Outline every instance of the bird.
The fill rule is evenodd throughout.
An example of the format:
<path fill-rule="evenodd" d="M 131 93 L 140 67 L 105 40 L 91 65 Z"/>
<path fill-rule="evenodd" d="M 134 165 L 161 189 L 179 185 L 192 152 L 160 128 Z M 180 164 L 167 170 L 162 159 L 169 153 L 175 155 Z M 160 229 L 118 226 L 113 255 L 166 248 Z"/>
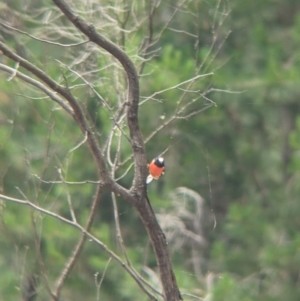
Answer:
<path fill-rule="evenodd" d="M 165 164 L 164 159 L 163 157 L 159 157 L 154 159 L 149 163 L 151 164 L 148 164 L 149 174 L 146 180 L 146 183 L 149 184 L 153 179 L 157 180 L 164 174 L 165 168 Z"/>

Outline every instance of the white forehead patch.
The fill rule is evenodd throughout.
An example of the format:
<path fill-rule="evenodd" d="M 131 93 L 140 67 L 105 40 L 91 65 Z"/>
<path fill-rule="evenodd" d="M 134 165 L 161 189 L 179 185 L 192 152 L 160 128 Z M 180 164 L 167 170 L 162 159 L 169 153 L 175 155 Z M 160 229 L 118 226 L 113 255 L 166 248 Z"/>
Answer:
<path fill-rule="evenodd" d="M 161 164 L 162 163 L 164 162 L 164 158 L 163 157 L 159 157 L 158 160 Z"/>

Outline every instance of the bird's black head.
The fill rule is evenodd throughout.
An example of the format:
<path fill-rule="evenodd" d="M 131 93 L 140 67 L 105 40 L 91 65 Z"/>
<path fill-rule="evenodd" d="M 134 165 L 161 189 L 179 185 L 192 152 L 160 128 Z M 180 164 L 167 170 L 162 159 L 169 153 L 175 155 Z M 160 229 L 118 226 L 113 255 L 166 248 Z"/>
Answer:
<path fill-rule="evenodd" d="M 165 166 L 164 162 L 164 158 L 160 157 L 158 158 L 156 158 L 154 162 L 156 166 L 160 167 L 164 167 Z"/>

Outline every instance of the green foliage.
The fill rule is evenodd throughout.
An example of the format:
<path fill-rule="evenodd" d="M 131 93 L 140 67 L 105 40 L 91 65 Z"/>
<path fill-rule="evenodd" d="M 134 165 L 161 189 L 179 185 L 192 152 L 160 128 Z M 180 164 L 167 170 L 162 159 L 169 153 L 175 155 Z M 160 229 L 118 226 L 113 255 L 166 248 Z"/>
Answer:
<path fill-rule="evenodd" d="M 173 116 L 177 108 L 191 102 L 184 115 L 205 108 L 212 103 L 198 94 L 212 89 L 206 96 L 217 105 L 190 118 L 173 120 L 147 143 L 148 159 L 152 159 L 169 147 L 165 155 L 167 167 L 165 176 L 147 187 L 154 212 L 170 213 L 174 209 L 171 194 L 179 186 L 185 186 L 201 194 L 207 201 L 205 207 L 213 210 L 217 220 L 216 228 L 209 226 L 203 234 L 208 243 L 205 251 L 198 249 L 204 263 L 200 268 L 203 277 L 196 275 L 189 248 L 184 245 L 172 253 L 176 276 L 182 291 L 204 297 L 209 293 L 212 300 L 264 301 L 299 300 L 300 202 L 300 174 L 299 57 L 300 8 L 298 1 L 267 0 L 263 1 L 228 1 L 231 11 L 216 33 L 221 34 L 213 48 L 211 23 L 215 17 L 218 21 L 226 13 L 222 4 L 216 12 L 217 1 L 190 1 L 172 21 L 159 40 L 157 56 L 145 63 L 140 79 L 141 102 L 150 95 L 155 96 L 140 106 L 140 124 L 145 138 Z M 50 183 L 60 179 L 60 171 L 65 180 L 73 182 L 97 179 L 94 162 L 85 144 L 70 152 L 83 138 L 75 122 L 41 93 L 16 78 L 7 82 L 7 74 L 1 73 L 0 88 L 0 188 L 3 193 L 18 198 L 26 198 L 69 219 L 70 213 L 67 198 L 71 198 L 77 219 L 85 225 L 95 188 L 95 184 L 67 185 Z M 37 240 L 50 284 L 53 284 L 81 235 L 77 230 L 42 214 L 38 214 L 27 208 L 0 200 L 0 268 L 0 300 L 16 300 L 21 298 L 22 286 L 31 274 L 37 275 L 39 279 L 40 300 L 47 300 L 47 291 L 43 283 L 37 258 Z M 126 84 L 122 72 L 110 65 L 110 56 L 101 52 L 93 52 L 90 48 L 60 47 L 39 42 L 23 35 L 5 37 L 9 46 L 19 51 L 20 44 L 27 50 L 24 55 L 62 85 L 67 84 L 91 118 L 93 129 L 100 131 L 99 140 L 102 146 L 106 144 L 113 121 L 109 107 L 115 107 L 120 100 L 126 99 Z M 94 300 L 97 293 L 94 275 L 101 279 L 110 258 L 92 242 L 88 241 L 63 291 L 63 297 L 75 300 Z M 156 271 L 155 258 L 140 220 L 130 205 L 117 199 L 123 237 L 131 263 L 147 280 L 157 286 L 157 281 L 142 265 Z M 141 23 L 136 32 L 136 19 L 131 17 L 120 32 L 105 17 L 101 24 L 91 15 L 91 22 L 96 21 L 96 28 L 124 48 L 138 67 L 144 60 L 134 55 L 148 35 L 148 22 Z M 113 260 L 108 266 L 100 292 L 101 300 L 138 300 L 145 299 L 137 285 Z M 110 194 L 105 191 L 91 232 L 124 259 L 117 242 Z M 158 34 L 164 21 L 174 7 L 174 1 L 164 1 L 155 14 L 153 33 Z M 34 5 L 37 1 L 27 1 L 37 19 L 25 19 L 20 26 L 38 37 L 44 15 L 35 14 Z M 82 80 L 66 67 L 82 54 L 89 54 L 85 62 L 72 67 L 93 85 L 94 92 Z M 149 8 L 141 1 L 134 1 L 132 8 L 133 16 L 145 16 Z M 169 89 L 195 76 L 211 72 L 215 74 L 198 80 L 191 86 L 185 85 Z M 121 160 L 125 160 L 132 153 L 128 141 L 123 136 Z M 112 140 L 111 158 L 116 152 L 121 129 L 117 129 Z M 132 167 L 120 182 L 126 187 L 130 187 L 133 171 Z M 77 37 L 71 28 L 71 34 L 58 41 L 73 44 Z M 20 12 L 23 7 L 22 1 L 12 1 L 9 5 Z M 211 289 L 206 287 L 209 271 L 215 276 Z M 117 176 L 122 175 L 133 161 L 129 161 L 117 171 Z M 124 20 L 126 10 L 119 9 L 119 20 Z M 44 1 L 39 4 L 48 10 L 50 2 Z M 108 8 L 115 5 L 115 1 L 104 1 Z M 197 92 L 182 94 L 186 88 Z M 202 67 L 198 73 L 196 66 L 197 62 Z M 14 63 L 8 60 L 7 65 L 15 67 Z M 128 128 L 122 127 L 123 132 L 128 133 Z M 80 14 L 85 8 L 79 5 Z M 194 36 L 199 38 L 197 47 Z M 50 37 L 56 38 L 55 32 Z"/>

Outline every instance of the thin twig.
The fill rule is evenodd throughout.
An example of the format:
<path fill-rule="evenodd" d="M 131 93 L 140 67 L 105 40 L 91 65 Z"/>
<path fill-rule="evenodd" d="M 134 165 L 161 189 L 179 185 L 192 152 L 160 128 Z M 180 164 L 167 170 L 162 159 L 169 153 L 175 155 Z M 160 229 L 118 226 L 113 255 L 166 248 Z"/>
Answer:
<path fill-rule="evenodd" d="M 66 279 L 70 273 L 78 258 L 81 252 L 83 247 L 86 240 L 86 233 L 82 233 L 82 234 L 72 253 L 72 254 L 67 261 L 56 282 L 55 296 L 59 297 L 62 287 Z M 102 191 L 101 189 L 101 185 L 98 185 L 89 213 L 85 228 L 85 232 L 89 231 L 91 227 L 96 213 L 96 209 L 100 200 L 100 196 Z M 75 222 L 77 221 L 72 221 Z"/>
<path fill-rule="evenodd" d="M 114 217 L 116 228 L 117 238 L 123 254 L 127 263 L 130 268 L 131 266 L 131 264 L 127 254 L 126 249 L 122 235 L 121 230 L 119 218 L 118 208 L 117 206 L 116 197 L 114 193 L 112 193 L 113 209 L 114 213 Z"/>
<path fill-rule="evenodd" d="M 124 173 L 122 175 L 115 179 L 117 181 L 121 180 L 124 176 L 125 177 L 132 167 L 133 167 L 134 163 L 132 162 L 128 167 Z M 120 163 L 117 167 L 124 165 L 125 164 L 124 160 L 123 162 Z M 132 158 L 131 156 L 130 159 Z M 124 162 L 124 164 L 122 163 Z"/>
<path fill-rule="evenodd" d="M 73 222 L 77 222 L 75 213 L 73 207 L 71 197 L 68 189 L 66 184 L 64 180 L 64 178 L 62 174 L 61 168 L 58 168 L 57 170 L 60 178 L 64 186 L 64 187 L 67 197 L 68 204 L 70 212 Z"/>
<path fill-rule="evenodd" d="M 97 278 L 99 273 L 96 273 L 95 276 L 95 284 L 97 288 L 97 292 L 96 301 L 100 301 L 100 289 L 102 285 L 107 269 L 111 261 L 111 258 L 109 258 L 108 262 L 107 262 L 101 277 L 100 281 L 98 283 Z"/>
<path fill-rule="evenodd" d="M 71 115 L 73 115 L 73 111 L 71 107 L 61 98 L 55 93 L 40 82 L 24 74 L 17 70 L 0 63 L 0 70 L 10 73 L 21 79 L 26 82 L 34 86 L 39 89 L 47 95 L 54 101 L 57 103 L 66 111 Z"/>
<path fill-rule="evenodd" d="M 99 100 L 103 102 L 106 107 L 111 111 L 112 111 L 112 109 L 102 96 L 94 89 L 93 85 L 89 82 L 81 75 L 76 71 L 72 69 L 65 64 L 60 61 L 61 60 L 55 59 L 59 64 L 66 68 L 71 72 L 78 76 L 95 94 L 99 99 Z"/>
<path fill-rule="evenodd" d="M 9 29 L 17 32 L 27 36 L 31 38 L 40 42 L 41 42 L 57 46 L 64 47 L 72 47 L 79 46 L 85 44 L 89 42 L 89 40 L 83 41 L 78 43 L 70 44 L 63 44 L 47 40 L 38 38 L 28 33 L 21 30 L 8 25 L 9 24 L 3 23 L 5 22 L 0 22 L 0 26 L 1 25 Z"/>
<path fill-rule="evenodd" d="M 90 88 L 104 105 L 106 107 L 110 110 L 108 111 L 112 111 L 113 109 L 108 103 L 95 89 L 91 83 L 87 81 L 84 77 L 77 72 L 73 70 L 69 67 L 60 61 L 56 59 L 56 61 L 66 68 L 71 72 L 78 76 L 78 77 L 82 79 L 86 85 Z M 119 129 L 129 142 L 130 142 L 130 138 L 128 136 L 123 130 L 119 124 L 119 122 L 112 117 L 111 117 L 113 120 L 115 124 L 115 126 L 119 128 Z"/>
<path fill-rule="evenodd" d="M 34 231 L 35 251 L 36 249 L 37 260 L 41 273 L 42 278 L 47 291 L 54 301 L 58 301 L 58 299 L 52 291 L 50 286 L 46 271 L 45 270 L 44 263 L 40 250 L 40 239 L 37 232 L 36 222 L 34 217 L 32 213 L 31 218 L 31 219 Z"/>
<path fill-rule="evenodd" d="M 209 72 L 211 73 L 197 75 L 192 78 L 189 79 L 171 87 L 164 89 L 160 91 L 156 92 L 151 95 L 147 97 L 142 101 L 140 102 L 140 106 L 141 105 L 150 99 L 151 99 L 157 95 L 161 94 L 168 91 L 178 88 L 183 85 L 191 82 L 194 83 L 197 79 L 213 75 L 215 74 L 213 72 Z"/>
<path fill-rule="evenodd" d="M 96 181 L 91 180 L 79 181 L 75 182 L 71 181 L 64 181 L 64 182 L 60 180 L 61 181 L 47 181 L 42 179 L 42 178 L 35 174 L 31 174 L 35 177 L 40 181 L 46 184 L 62 184 L 64 183 L 70 185 L 75 185 L 92 184 L 100 184 L 101 182 L 100 180 Z"/>
<path fill-rule="evenodd" d="M 81 141 L 75 146 L 70 150 L 69 151 L 68 153 L 70 153 L 76 150 L 77 149 L 87 141 L 87 132 L 85 132 L 84 139 Z"/>
<path fill-rule="evenodd" d="M 18 69 L 19 67 L 19 63 L 17 62 L 16 61 L 14 71 L 11 75 L 7 80 L 7 81 L 11 81 L 17 74 Z"/>

